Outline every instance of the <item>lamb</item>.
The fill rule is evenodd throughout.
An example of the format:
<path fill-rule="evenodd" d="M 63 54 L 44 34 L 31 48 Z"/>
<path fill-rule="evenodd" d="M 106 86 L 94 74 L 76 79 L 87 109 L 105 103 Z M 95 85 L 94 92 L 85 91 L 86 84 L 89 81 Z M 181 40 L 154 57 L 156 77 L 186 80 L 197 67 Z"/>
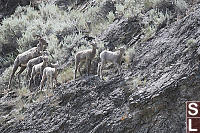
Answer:
<path fill-rule="evenodd" d="M 44 85 L 44 80 L 45 82 L 46 78 L 49 83 L 50 85 L 50 82 L 52 87 L 56 85 L 57 83 L 57 72 L 58 62 L 55 64 L 51 64 L 52 67 L 46 67 L 43 71 L 42 79 L 40 85 L 40 89 L 41 91 Z M 56 83 L 53 85 L 53 82 L 54 78 Z"/>
<path fill-rule="evenodd" d="M 20 67 L 20 71 L 17 74 L 17 75 L 19 82 L 19 88 L 20 86 L 20 75 L 26 68 L 27 62 L 31 59 L 37 57 L 41 55 L 41 51 L 43 51 L 44 47 L 43 49 L 43 45 L 46 45 L 47 44 L 45 40 L 41 37 L 37 35 L 36 38 L 37 36 L 39 40 L 39 44 L 38 42 L 37 47 L 34 47 L 22 53 L 17 56 L 14 62 L 14 66 L 10 77 L 8 88 L 10 89 L 11 85 L 11 82 L 13 78 L 16 71 L 17 71 L 18 67 Z"/>
<path fill-rule="evenodd" d="M 31 87 L 31 83 L 33 79 L 34 83 L 34 85 L 36 80 L 35 79 L 37 75 L 42 75 L 44 68 L 47 67 L 48 60 L 48 56 L 44 56 L 42 60 L 44 61 L 40 63 L 33 66 L 31 74 L 31 77 L 29 81 L 29 87 Z"/>
<path fill-rule="evenodd" d="M 32 68 L 33 66 L 42 62 L 46 54 L 47 55 L 48 55 L 47 51 L 43 51 L 41 56 L 34 58 L 29 60 L 27 64 L 27 79 L 29 79 L 31 75 Z"/>
<path fill-rule="evenodd" d="M 100 53 L 101 64 L 100 62 L 98 65 L 97 73 L 99 77 L 100 74 L 100 78 L 103 79 L 102 70 L 104 66 L 107 62 L 111 62 L 115 64 L 116 66 L 117 64 L 118 72 L 118 73 L 121 72 L 121 67 L 120 63 L 121 63 L 122 56 L 125 52 L 125 48 L 124 47 L 120 47 L 117 51 L 114 52 L 105 50 Z"/>
<path fill-rule="evenodd" d="M 89 77 L 90 66 L 91 68 L 91 62 L 95 56 L 96 54 L 96 49 L 98 48 L 96 44 L 97 43 L 92 42 L 94 43 L 90 43 L 91 46 L 92 44 L 92 49 L 84 50 L 77 53 L 76 52 L 75 59 L 75 69 L 74 80 L 76 79 L 77 69 L 82 77 L 82 75 L 80 69 L 85 62 L 86 62 L 87 68 L 87 73 Z"/>

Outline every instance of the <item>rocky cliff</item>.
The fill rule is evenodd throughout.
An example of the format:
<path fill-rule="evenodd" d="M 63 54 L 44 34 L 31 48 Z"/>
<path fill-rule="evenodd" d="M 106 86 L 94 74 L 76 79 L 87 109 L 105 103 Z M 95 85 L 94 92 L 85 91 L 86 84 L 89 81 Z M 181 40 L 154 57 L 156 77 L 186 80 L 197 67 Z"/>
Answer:
<path fill-rule="evenodd" d="M 27 1 L 23 0 L 17 0 L 13 1 L 7 0 L 4 0 L 0 1 L 0 21 L 4 18 L 10 15 L 15 12 L 16 7 L 20 5 L 23 6 L 30 4 L 30 1 L 32 0 L 25 0 Z"/>

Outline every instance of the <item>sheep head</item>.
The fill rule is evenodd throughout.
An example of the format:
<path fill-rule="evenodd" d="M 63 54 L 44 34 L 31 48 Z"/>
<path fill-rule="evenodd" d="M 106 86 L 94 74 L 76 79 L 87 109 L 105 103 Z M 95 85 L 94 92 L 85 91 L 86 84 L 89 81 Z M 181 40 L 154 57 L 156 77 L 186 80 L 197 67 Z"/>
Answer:
<path fill-rule="evenodd" d="M 38 39 L 43 37 L 39 36 L 41 35 L 36 34 L 36 35 L 33 36 L 37 38 L 38 38 Z"/>
<path fill-rule="evenodd" d="M 97 44 L 95 41 L 90 42 L 92 43 L 88 43 L 94 47 L 92 48 L 98 49 Z"/>
<path fill-rule="evenodd" d="M 37 39 L 40 41 L 38 42 L 45 46 L 48 46 L 48 43 L 46 42 L 47 41 L 42 38 Z"/>
<path fill-rule="evenodd" d="M 51 65 L 51 66 L 55 68 L 58 68 L 59 64 L 58 60 L 57 62 L 53 64 L 52 62 Z"/>
<path fill-rule="evenodd" d="M 49 59 L 48 60 L 48 56 L 43 56 L 43 62 L 47 63 Z"/>
<path fill-rule="evenodd" d="M 36 37 L 39 41 L 40 47 L 42 47 L 46 48 L 48 45 L 48 43 L 44 40 L 46 39 L 43 39 L 40 35 L 36 35 L 33 37 Z"/>
<path fill-rule="evenodd" d="M 124 46 L 117 49 L 120 51 L 120 52 L 122 56 L 125 52 L 125 47 Z"/>
<path fill-rule="evenodd" d="M 49 55 L 48 51 L 44 50 L 46 51 L 41 51 L 41 55 L 44 56 L 48 56 Z"/>

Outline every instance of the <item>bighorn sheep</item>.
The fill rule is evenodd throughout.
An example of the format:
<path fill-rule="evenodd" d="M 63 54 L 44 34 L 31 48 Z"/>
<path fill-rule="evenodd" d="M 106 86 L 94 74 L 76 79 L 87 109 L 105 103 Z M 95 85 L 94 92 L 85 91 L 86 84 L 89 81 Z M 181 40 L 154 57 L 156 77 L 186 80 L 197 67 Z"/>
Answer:
<path fill-rule="evenodd" d="M 96 49 L 98 48 L 96 44 L 97 43 L 92 42 L 94 43 L 90 43 L 91 46 L 92 44 L 92 49 L 91 49 L 80 51 L 77 53 L 76 52 L 75 59 L 75 70 L 74 79 L 76 79 L 77 70 L 79 71 L 80 75 L 82 75 L 80 69 L 84 63 L 85 62 L 86 62 L 87 68 L 87 74 L 89 75 L 90 68 L 91 66 L 91 62 L 95 56 L 96 54 Z"/>
<path fill-rule="evenodd" d="M 31 75 L 32 68 L 33 66 L 42 62 L 46 54 L 47 55 L 48 55 L 47 51 L 43 51 L 42 54 L 43 55 L 29 60 L 27 64 L 27 79 L 29 79 Z"/>
<path fill-rule="evenodd" d="M 57 84 L 57 72 L 58 62 L 55 64 L 51 64 L 52 67 L 46 67 L 43 71 L 42 79 L 40 85 L 40 90 L 42 90 L 44 83 L 44 82 L 46 78 L 49 83 L 50 84 L 51 82 L 52 86 L 52 87 Z M 54 78 L 56 83 L 53 85 L 53 84 Z"/>
<path fill-rule="evenodd" d="M 100 62 L 98 65 L 97 74 L 99 75 L 100 73 L 100 78 L 103 79 L 102 72 L 102 70 L 104 66 L 107 62 L 111 62 L 115 64 L 116 66 L 117 64 L 118 72 L 121 72 L 121 63 L 120 65 L 122 56 L 125 52 L 125 48 L 124 47 L 120 47 L 117 51 L 114 52 L 105 50 L 100 53 L 101 64 Z"/>
<path fill-rule="evenodd" d="M 19 73 L 18 71 L 17 75 L 19 82 L 19 88 L 20 86 L 20 75 L 25 69 L 28 61 L 31 59 L 41 55 L 41 51 L 43 51 L 43 45 L 46 45 L 47 44 L 45 40 L 41 38 L 38 34 L 36 37 L 38 37 L 39 41 L 39 44 L 38 42 L 37 47 L 34 47 L 18 55 L 15 60 L 14 63 L 13 69 L 10 77 L 8 88 L 10 89 L 12 78 L 13 80 L 14 75 L 18 68 L 19 67 L 21 67 Z"/>
<path fill-rule="evenodd" d="M 34 81 L 34 85 L 36 80 L 35 79 L 37 75 L 41 75 L 42 76 L 44 68 L 47 67 L 48 59 L 47 55 L 46 57 L 45 55 L 42 60 L 44 61 L 40 63 L 33 66 L 32 68 L 31 77 L 29 81 L 29 87 L 31 87 L 31 83 L 33 79 Z"/>

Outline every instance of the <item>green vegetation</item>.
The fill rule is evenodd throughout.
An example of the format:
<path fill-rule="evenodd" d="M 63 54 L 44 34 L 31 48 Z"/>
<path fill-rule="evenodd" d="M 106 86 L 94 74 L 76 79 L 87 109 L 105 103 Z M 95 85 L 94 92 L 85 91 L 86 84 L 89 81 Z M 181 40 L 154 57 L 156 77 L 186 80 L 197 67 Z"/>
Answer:
<path fill-rule="evenodd" d="M 70 67 L 66 69 L 61 72 L 58 76 L 58 82 L 64 83 L 69 81 L 73 79 L 74 77 L 74 72 L 72 67 Z"/>
<path fill-rule="evenodd" d="M 188 40 L 187 43 L 188 47 L 189 46 L 193 45 L 198 42 L 194 39 L 192 38 Z"/>
<path fill-rule="evenodd" d="M 133 60 L 133 56 L 135 53 L 135 47 L 131 47 L 127 50 L 126 51 L 125 55 L 127 56 L 124 57 L 127 64 L 130 65 L 131 61 Z"/>
<path fill-rule="evenodd" d="M 186 47 L 187 45 L 186 50 L 186 51 L 194 48 L 198 45 L 196 45 L 197 41 L 195 39 L 191 38 L 192 39 L 187 40 Z"/>

